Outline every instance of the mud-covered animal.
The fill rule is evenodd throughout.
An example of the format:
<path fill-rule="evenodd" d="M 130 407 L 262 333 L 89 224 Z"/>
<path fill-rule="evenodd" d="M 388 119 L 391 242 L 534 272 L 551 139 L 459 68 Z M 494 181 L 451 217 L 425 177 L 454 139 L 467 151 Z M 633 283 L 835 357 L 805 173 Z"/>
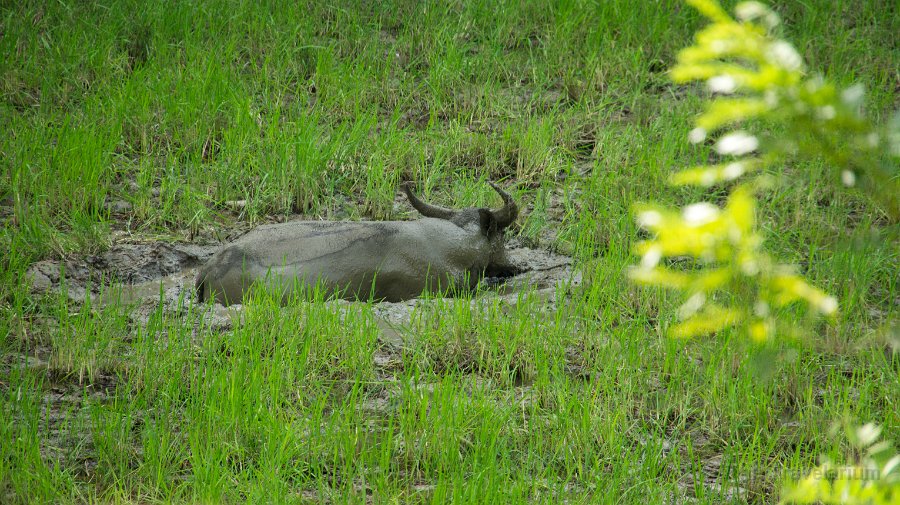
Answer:
<path fill-rule="evenodd" d="M 496 210 L 484 208 L 447 209 L 425 203 L 414 195 L 408 182 L 403 188 L 412 206 L 424 217 L 414 221 L 371 221 L 349 222 L 301 221 L 261 226 L 222 248 L 201 268 L 196 281 L 196 291 L 201 302 L 212 298 L 221 304 L 239 303 L 254 282 L 264 282 L 282 291 L 284 301 L 296 287 L 312 287 L 319 281 L 328 294 L 351 300 L 377 300 L 398 301 L 417 297 L 426 290 L 473 289 L 482 277 L 506 277 L 519 271 L 507 258 L 504 242 L 504 231 L 517 218 L 518 208 L 510 195 L 491 182 L 504 201 L 504 206 Z"/>

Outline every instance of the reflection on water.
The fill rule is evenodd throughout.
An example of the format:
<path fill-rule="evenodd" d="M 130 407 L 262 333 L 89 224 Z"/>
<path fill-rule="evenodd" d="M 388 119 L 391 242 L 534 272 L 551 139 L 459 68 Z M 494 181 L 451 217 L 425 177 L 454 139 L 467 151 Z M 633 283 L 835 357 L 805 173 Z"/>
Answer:
<path fill-rule="evenodd" d="M 135 305 L 149 299 L 161 300 L 173 295 L 177 296 L 184 292 L 186 297 L 189 290 L 185 288 L 193 285 L 194 270 L 191 269 L 150 281 L 132 284 L 115 284 L 110 286 L 99 296 L 98 301 L 101 305 Z"/>

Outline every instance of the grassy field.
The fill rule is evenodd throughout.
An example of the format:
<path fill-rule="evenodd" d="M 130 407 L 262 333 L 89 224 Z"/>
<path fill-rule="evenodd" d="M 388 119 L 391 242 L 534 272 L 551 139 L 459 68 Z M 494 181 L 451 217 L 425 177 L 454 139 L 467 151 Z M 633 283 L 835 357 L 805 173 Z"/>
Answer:
<path fill-rule="evenodd" d="M 651 200 L 673 205 L 721 198 L 721 192 L 665 186 L 669 173 L 715 155 L 685 141 L 705 91 L 670 85 L 665 72 L 703 20 L 679 1 L 373 2 L 154 2 L 111 0 L 104 2 L 22 2 L 0 8 L 0 126 L 0 502 L 547 503 L 775 502 L 783 479 L 848 451 L 846 440 L 829 434 L 833 423 L 848 419 L 883 423 L 886 437 L 900 444 L 900 358 L 879 339 L 883 325 L 900 313 L 900 233 L 877 208 L 855 193 L 834 190 L 822 163 L 793 163 L 781 172 L 782 185 L 765 196 L 761 211 L 770 249 L 841 300 L 840 318 L 811 327 L 812 338 L 753 348 L 728 332 L 691 342 L 663 338 L 679 304 L 672 293 L 634 288 L 623 275 L 639 233 L 629 212 L 633 202 Z M 75 302 L 61 292 L 34 293 L 25 272 L 45 258 L 79 260 L 120 243 L 220 241 L 249 226 L 299 215 L 309 219 L 404 219 L 414 214 L 394 201 L 403 180 L 414 180 L 427 199 L 447 206 L 498 205 L 487 181 L 502 181 L 524 210 L 510 233 L 522 244 L 571 256 L 584 281 L 547 297 L 524 291 L 512 303 L 489 290 L 467 299 L 425 299 L 392 341 L 385 336 L 378 304 L 329 302 L 314 294 L 283 307 L 264 292 L 244 304 L 240 323 L 225 329 L 206 324 L 200 306 L 162 304 L 138 324 L 128 303 Z M 857 81 L 867 86 L 867 105 L 877 119 L 900 107 L 900 11 L 888 2 L 811 0 L 775 6 L 785 20 L 784 32 L 810 64 L 844 86 Z"/>

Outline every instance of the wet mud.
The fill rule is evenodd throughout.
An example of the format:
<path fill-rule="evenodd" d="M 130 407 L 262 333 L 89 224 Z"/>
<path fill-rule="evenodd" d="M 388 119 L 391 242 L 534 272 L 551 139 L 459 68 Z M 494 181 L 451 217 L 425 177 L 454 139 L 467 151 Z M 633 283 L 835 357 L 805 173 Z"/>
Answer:
<path fill-rule="evenodd" d="M 97 299 L 112 287 L 125 286 L 124 295 L 137 301 L 146 296 L 159 296 L 159 283 L 172 286 L 180 284 L 182 275 L 191 269 L 199 266 L 217 250 L 218 245 L 204 246 L 193 244 L 172 244 L 159 242 L 131 244 L 125 243 L 115 245 L 102 253 L 85 257 L 62 260 L 43 260 L 32 265 L 26 275 L 33 291 L 41 293 L 53 291 L 64 291 L 68 297 L 76 301 L 82 301 L 89 295 Z M 155 288 L 151 294 L 150 289 L 152 284 Z"/>

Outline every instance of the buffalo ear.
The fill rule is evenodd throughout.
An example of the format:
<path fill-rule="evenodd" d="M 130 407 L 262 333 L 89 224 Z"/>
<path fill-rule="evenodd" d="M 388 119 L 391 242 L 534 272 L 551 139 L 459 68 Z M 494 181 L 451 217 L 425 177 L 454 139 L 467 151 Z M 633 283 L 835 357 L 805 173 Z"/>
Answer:
<path fill-rule="evenodd" d="M 482 208 L 478 209 L 480 229 L 485 236 L 489 236 L 498 229 L 497 221 L 493 213 L 487 209 Z"/>

